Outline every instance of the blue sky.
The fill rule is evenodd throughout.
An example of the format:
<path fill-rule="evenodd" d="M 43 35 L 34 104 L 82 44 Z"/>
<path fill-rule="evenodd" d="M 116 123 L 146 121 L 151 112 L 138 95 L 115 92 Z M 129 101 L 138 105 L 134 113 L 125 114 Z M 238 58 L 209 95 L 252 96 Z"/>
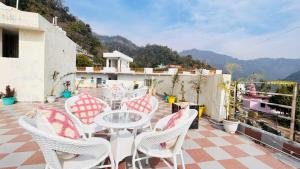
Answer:
<path fill-rule="evenodd" d="M 94 32 L 104 35 L 121 35 L 131 40 L 138 45 L 153 44 L 157 44 L 166 45 L 176 50 L 180 51 L 186 49 L 197 48 L 203 50 L 212 50 L 217 52 L 234 56 L 238 58 L 245 59 L 265 57 L 277 57 L 300 58 L 300 0 L 75 0 L 65 0 L 65 4 L 70 8 L 71 13 L 83 20 L 91 25 Z"/>

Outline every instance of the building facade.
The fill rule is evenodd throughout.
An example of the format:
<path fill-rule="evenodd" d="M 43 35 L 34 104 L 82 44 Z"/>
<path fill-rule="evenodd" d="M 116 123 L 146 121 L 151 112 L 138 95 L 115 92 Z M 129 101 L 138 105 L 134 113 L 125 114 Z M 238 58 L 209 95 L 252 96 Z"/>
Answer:
<path fill-rule="evenodd" d="M 16 96 L 18 101 L 45 101 L 46 96 L 49 95 L 52 85 L 51 76 L 55 70 L 62 75 L 76 71 L 76 44 L 66 36 L 66 33 L 59 27 L 50 23 L 39 14 L 35 13 L 21 11 L 7 6 L 0 2 L 0 91 L 4 92 L 5 86 L 8 85 L 16 89 Z M 57 97 L 63 89 L 62 81 L 54 92 Z M 74 81 L 75 75 L 69 76 L 64 80 Z"/>

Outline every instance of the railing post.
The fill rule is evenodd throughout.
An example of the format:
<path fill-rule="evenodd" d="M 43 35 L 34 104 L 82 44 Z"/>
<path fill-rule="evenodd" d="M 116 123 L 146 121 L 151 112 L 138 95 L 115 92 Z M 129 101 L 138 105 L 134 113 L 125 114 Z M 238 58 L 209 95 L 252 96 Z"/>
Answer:
<path fill-rule="evenodd" d="M 289 135 L 290 140 L 294 141 L 294 137 L 295 123 L 296 107 L 297 91 L 297 85 L 298 87 L 297 83 L 295 83 L 293 89 L 292 105 L 291 114 L 290 130 L 290 137 Z"/>

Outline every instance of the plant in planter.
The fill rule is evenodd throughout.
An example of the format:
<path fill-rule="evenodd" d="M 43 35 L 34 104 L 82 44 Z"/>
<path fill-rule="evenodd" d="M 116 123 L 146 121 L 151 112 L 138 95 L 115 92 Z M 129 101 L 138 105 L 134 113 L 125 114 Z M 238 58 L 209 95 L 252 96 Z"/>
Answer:
<path fill-rule="evenodd" d="M 226 113 L 226 119 L 223 120 L 223 124 L 225 131 L 231 133 L 235 133 L 237 129 L 239 122 L 238 120 L 233 117 L 233 113 L 235 110 L 237 105 L 235 104 L 231 104 L 231 102 L 230 102 L 232 99 L 230 87 L 231 87 L 230 81 L 225 81 L 223 77 L 222 80 L 222 81 L 218 86 L 219 88 L 225 92 L 224 102 L 224 106 Z M 226 67 L 228 73 L 232 74 L 235 69 L 239 68 L 239 65 L 235 64 L 227 64 Z M 235 85 L 238 83 L 234 83 L 234 89 L 235 87 L 236 89 Z"/>
<path fill-rule="evenodd" d="M 69 88 L 71 84 L 70 81 L 66 81 L 63 83 L 65 90 L 63 92 L 63 97 L 66 98 L 70 98 L 71 96 L 71 91 L 69 91 Z"/>
<path fill-rule="evenodd" d="M 52 103 L 55 102 L 56 96 L 55 97 L 54 93 L 56 89 L 56 88 L 61 80 L 70 75 L 74 73 L 68 73 L 60 77 L 59 76 L 60 73 L 58 71 L 54 71 L 52 75 L 51 76 L 52 84 L 50 92 L 50 95 L 46 96 L 48 97 L 46 98 L 48 103 Z"/>
<path fill-rule="evenodd" d="M 167 93 L 164 92 L 163 100 L 164 100 L 166 104 L 168 101 L 168 97 L 169 97 Z"/>
<path fill-rule="evenodd" d="M 156 95 L 156 89 L 159 84 L 163 82 L 163 80 L 159 80 L 152 78 L 151 81 L 151 85 L 149 87 L 149 94 L 153 96 Z"/>
<path fill-rule="evenodd" d="M 77 95 L 78 95 L 79 91 L 79 86 L 85 81 L 82 79 L 77 82 L 76 80 L 74 81 L 75 87 L 74 94 Z"/>
<path fill-rule="evenodd" d="M 198 106 L 199 104 L 199 98 L 202 91 L 202 84 L 207 81 L 207 77 L 202 75 L 199 75 L 196 80 L 191 81 L 192 87 L 192 88 L 196 93 L 196 102 Z M 204 114 L 205 109 L 205 105 L 200 105 L 199 108 L 199 116 L 198 116 L 199 118 L 202 117 L 203 112 Z"/>
<path fill-rule="evenodd" d="M 172 84 L 171 93 L 168 97 L 168 103 L 174 103 L 176 100 L 176 96 L 174 94 L 174 90 L 176 86 L 176 85 L 179 81 L 179 73 L 177 70 L 176 75 L 175 73 L 172 77 Z"/>
<path fill-rule="evenodd" d="M 15 95 L 16 91 L 15 93 L 15 89 L 11 89 L 9 85 L 7 85 L 6 88 L 6 93 L 4 93 L 0 92 L 0 98 L 2 98 L 2 101 L 4 105 L 10 105 L 14 104 L 16 100 Z"/>
<path fill-rule="evenodd" d="M 181 81 L 181 88 L 180 89 L 181 93 L 180 91 L 181 97 L 180 102 L 185 102 L 186 101 L 184 96 L 185 96 L 186 91 L 185 91 L 184 87 L 185 89 L 184 82 L 185 81 Z"/>

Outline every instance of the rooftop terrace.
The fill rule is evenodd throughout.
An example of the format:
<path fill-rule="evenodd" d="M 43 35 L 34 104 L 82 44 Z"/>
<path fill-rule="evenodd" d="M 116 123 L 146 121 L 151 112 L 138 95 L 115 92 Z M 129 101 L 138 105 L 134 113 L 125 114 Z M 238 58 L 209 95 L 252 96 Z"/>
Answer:
<path fill-rule="evenodd" d="M 199 129 L 189 131 L 184 143 L 184 156 L 187 169 L 196 169 L 200 168 L 205 169 L 228 169 L 261 168 L 265 169 L 274 168 L 280 169 L 287 168 L 300 168 L 300 161 L 285 155 L 279 152 L 255 143 L 243 135 L 235 134 L 229 134 L 221 130 L 213 128 L 206 119 L 201 119 L 199 122 Z M 22 102 L 11 106 L 2 106 L 0 109 L 0 169 L 40 169 L 44 168 L 44 159 L 39 147 L 25 130 L 20 127 L 17 122 L 18 117 L 32 110 L 38 103 L 28 103 Z M 159 119 L 170 113 L 171 113 L 171 106 L 160 100 L 159 109 L 152 122 L 154 123 Z M 166 169 L 165 165 L 157 159 L 150 159 L 150 166 L 144 166 L 147 168 Z M 53 104 L 47 104 L 47 106 L 54 106 L 62 110 L 64 109 L 64 99 L 60 99 L 59 101 Z M 119 168 L 130 168 L 131 164 L 131 159 L 127 159 L 121 163 Z"/>

